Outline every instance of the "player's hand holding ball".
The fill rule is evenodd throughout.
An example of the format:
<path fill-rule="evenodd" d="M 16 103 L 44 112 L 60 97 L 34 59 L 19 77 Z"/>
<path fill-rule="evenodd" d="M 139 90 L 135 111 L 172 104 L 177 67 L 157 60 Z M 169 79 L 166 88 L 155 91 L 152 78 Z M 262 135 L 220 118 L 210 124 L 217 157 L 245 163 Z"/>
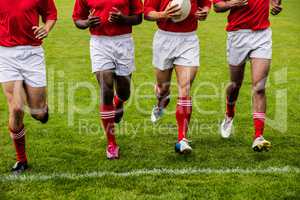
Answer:
<path fill-rule="evenodd" d="M 195 14 L 196 18 L 200 21 L 204 21 L 206 20 L 209 13 L 209 8 L 205 7 L 206 8 L 202 8 L 198 7 L 198 9 L 196 13 Z"/>
<path fill-rule="evenodd" d="M 178 17 L 180 17 L 182 13 L 181 9 L 178 4 L 174 4 L 174 2 L 172 5 L 172 0 L 168 5 L 165 10 L 159 13 L 160 15 L 159 19 L 170 19 Z"/>
<path fill-rule="evenodd" d="M 272 6 L 271 10 L 271 14 L 274 15 L 278 15 L 282 10 L 281 0 L 271 0 L 271 8 Z"/>

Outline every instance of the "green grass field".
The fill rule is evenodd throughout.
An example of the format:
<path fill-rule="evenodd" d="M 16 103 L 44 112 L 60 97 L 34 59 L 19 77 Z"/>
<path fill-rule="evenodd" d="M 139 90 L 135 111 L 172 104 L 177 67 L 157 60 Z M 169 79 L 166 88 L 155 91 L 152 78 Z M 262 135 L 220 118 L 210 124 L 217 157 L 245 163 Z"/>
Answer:
<path fill-rule="evenodd" d="M 24 177 L 16 178 L 9 176 L 9 169 L 14 163 L 14 152 L 7 128 L 7 107 L 2 91 L 0 95 L 1 100 L 0 111 L 0 199 L 165 199 L 271 199 L 300 199 L 300 137 L 299 133 L 300 111 L 300 69 L 300 16 L 298 0 L 289 0 L 284 2 L 284 12 L 277 17 L 272 17 L 273 31 L 273 62 L 268 85 L 268 124 L 265 135 L 273 143 L 273 149 L 267 153 L 256 153 L 251 150 L 252 138 L 251 83 L 249 66 L 246 72 L 246 77 L 237 107 L 234 136 L 228 140 L 222 140 L 218 133 L 218 125 L 224 114 L 224 89 L 229 80 L 225 54 L 226 34 L 224 30 L 227 15 L 211 13 L 207 22 L 201 24 L 198 32 L 201 42 L 201 67 L 193 89 L 194 110 L 189 137 L 192 141 L 193 153 L 186 157 L 176 155 L 173 150 L 177 135 L 175 117 L 173 113 L 176 102 L 176 80 L 173 79 L 172 93 L 173 97 L 166 116 L 158 125 L 150 124 L 150 112 L 155 101 L 153 93 L 154 76 L 151 64 L 152 54 L 151 43 L 156 27 L 154 23 L 145 22 L 134 29 L 134 37 L 136 45 L 136 71 L 133 78 L 133 89 L 132 96 L 126 107 L 124 121 L 116 127 L 118 141 L 121 148 L 121 159 L 116 161 L 108 161 L 105 156 L 106 141 L 102 131 L 99 127 L 98 98 L 94 97 L 99 91 L 94 77 L 91 73 L 89 54 L 89 32 L 76 30 L 71 20 L 73 1 L 56 0 L 60 15 L 57 25 L 44 45 L 47 59 L 49 92 L 49 103 L 51 111 L 51 120 L 44 126 L 32 120 L 27 114 L 26 118 L 28 153 L 31 169 Z M 153 169 L 174 170 L 178 172 L 152 173 Z M 191 169 L 197 169 L 198 173 L 192 173 Z M 134 173 L 141 169 L 144 173 Z"/>

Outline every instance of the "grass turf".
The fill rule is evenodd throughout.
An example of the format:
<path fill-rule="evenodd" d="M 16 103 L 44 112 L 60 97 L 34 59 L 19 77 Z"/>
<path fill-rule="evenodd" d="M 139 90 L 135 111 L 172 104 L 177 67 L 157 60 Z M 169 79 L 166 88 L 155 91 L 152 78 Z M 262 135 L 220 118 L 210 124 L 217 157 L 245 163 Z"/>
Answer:
<path fill-rule="evenodd" d="M 227 17 L 223 14 L 216 14 L 212 12 L 207 22 L 201 24 L 198 32 L 201 42 L 201 67 L 193 87 L 194 109 L 189 137 L 192 141 L 193 154 L 187 157 L 177 156 L 173 150 L 176 139 L 176 128 L 175 117 L 173 113 L 176 102 L 176 80 L 173 79 L 172 93 L 173 97 L 166 116 L 159 124 L 153 126 L 149 121 L 149 114 L 155 101 L 153 93 L 154 76 L 151 64 L 151 51 L 152 37 L 156 29 L 155 23 L 146 22 L 134 28 L 134 36 L 136 47 L 136 63 L 137 69 L 133 77 L 133 91 L 131 99 L 127 105 L 123 123 L 116 127 L 118 140 L 122 151 L 121 159 L 117 161 L 108 161 L 105 157 L 105 148 L 106 142 L 102 131 L 99 127 L 98 100 L 94 97 L 91 111 L 85 108 L 91 103 L 91 93 L 85 88 L 90 87 L 92 91 L 98 93 L 98 88 L 94 77 L 90 72 L 89 47 L 89 36 L 87 31 L 79 31 L 74 28 L 71 17 L 73 1 L 57 0 L 57 6 L 60 12 L 60 20 L 44 45 L 46 51 L 49 87 L 49 101 L 51 112 L 51 119 L 47 125 L 43 126 L 26 116 L 25 121 L 27 129 L 28 153 L 31 167 L 30 174 L 79 173 L 102 171 L 125 172 L 138 169 L 167 168 L 171 169 L 192 168 L 207 168 L 218 169 L 223 168 L 262 169 L 270 167 L 300 167 L 300 138 L 298 133 L 300 109 L 297 105 L 300 100 L 299 74 L 300 52 L 299 23 L 300 17 L 298 0 L 284 1 L 284 12 L 277 17 L 272 17 L 273 29 L 273 62 L 268 85 L 268 117 L 273 120 L 279 116 L 283 116 L 287 104 L 287 122 L 270 121 L 266 129 L 266 137 L 272 141 L 273 148 L 270 152 L 259 154 L 252 152 L 250 147 L 253 129 L 251 115 L 251 83 L 249 65 L 246 71 L 245 81 L 240 94 L 235 122 L 235 135 L 229 140 L 221 140 L 217 132 L 219 120 L 224 116 L 224 89 L 228 81 L 225 50 L 226 36 L 224 29 Z M 127 177 L 118 177 L 86 178 L 78 180 L 56 179 L 48 181 L 0 181 L 0 199 L 209 199 L 300 199 L 300 174 L 286 173 L 262 174 L 234 174 L 164 175 L 147 175 Z M 8 170 L 14 162 L 14 153 L 7 129 L 7 108 L 3 94 L 1 94 L 0 149 L 0 174 L 5 176 L 9 174 Z M 75 113 L 78 108 L 88 112 Z M 84 87 L 75 89 L 77 83 Z"/>

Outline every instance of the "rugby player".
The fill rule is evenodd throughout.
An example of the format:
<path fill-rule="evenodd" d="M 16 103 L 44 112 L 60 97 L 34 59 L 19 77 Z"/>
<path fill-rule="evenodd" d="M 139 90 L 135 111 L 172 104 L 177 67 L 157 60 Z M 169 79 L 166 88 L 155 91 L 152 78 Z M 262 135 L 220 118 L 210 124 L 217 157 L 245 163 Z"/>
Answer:
<path fill-rule="evenodd" d="M 11 170 L 15 174 L 19 174 L 25 171 L 28 167 L 27 158 L 25 148 L 25 127 L 23 121 L 25 104 L 28 104 L 30 112 L 33 118 L 43 123 L 48 122 L 48 112 L 46 88 L 46 73 L 44 51 L 41 46 L 43 38 L 46 38 L 53 27 L 57 19 L 57 11 L 53 0 L 12 0 L 8 1 L 0 1 L 0 81 L 2 85 L 4 93 L 7 99 L 9 110 L 9 121 L 8 125 L 11 137 L 15 146 L 17 161 Z M 40 26 L 39 19 L 40 15 L 44 24 Z"/>
<path fill-rule="evenodd" d="M 119 159 L 119 148 L 116 142 L 114 127 L 114 123 L 119 123 L 123 115 L 123 103 L 129 99 L 130 94 L 131 74 L 135 70 L 134 57 L 134 42 L 131 34 L 133 25 L 139 25 L 142 21 L 143 5 L 141 0 L 117 0 L 113 1 L 105 0 L 76 0 L 73 13 L 73 19 L 78 29 L 85 29 L 89 28 L 91 34 L 90 45 L 90 53 L 92 65 L 92 71 L 95 75 L 101 89 L 101 100 L 100 111 L 102 122 L 108 141 L 106 152 L 108 159 Z"/>
<path fill-rule="evenodd" d="M 213 0 L 214 4 L 214 8 L 216 12 L 223 12 L 230 11 L 228 18 L 228 24 L 226 30 L 228 31 L 227 50 L 228 61 L 230 73 L 230 78 L 231 82 L 227 88 L 226 112 L 225 117 L 221 125 L 221 134 L 223 138 L 228 138 L 231 134 L 233 125 L 233 121 L 235 113 L 235 105 L 238 98 L 240 87 L 242 86 L 244 75 L 244 71 L 247 60 L 250 60 L 252 80 L 253 112 L 254 130 L 255 128 L 254 138 L 252 146 L 253 150 L 258 152 L 267 151 L 271 148 L 271 143 L 264 139 L 263 135 L 265 123 L 266 103 L 266 91 L 265 86 L 270 68 L 272 56 L 272 32 L 270 26 L 269 16 L 270 10 L 273 15 L 277 15 L 281 12 L 282 8 L 280 0 L 231 0 L 227 1 L 223 0 Z"/>
<path fill-rule="evenodd" d="M 198 25 L 198 20 L 203 21 L 207 18 L 211 5 L 211 0 L 191 0 L 191 9 L 187 18 L 182 21 L 176 23 L 171 19 L 178 18 L 182 13 L 181 8 L 177 5 L 171 5 L 170 0 L 145 0 L 144 7 L 145 5 L 144 11 L 145 19 L 151 21 L 156 21 L 158 26 L 158 30 L 155 34 L 153 42 L 153 64 L 155 68 L 156 82 L 155 90 L 157 99 L 157 103 L 152 110 L 151 119 L 153 123 L 157 122 L 163 115 L 165 109 L 169 103 L 170 99 L 170 85 L 172 73 L 174 68 L 177 77 L 178 89 L 178 95 L 176 113 L 176 117 L 178 129 L 178 140 L 175 146 L 175 151 L 184 154 L 191 153 L 192 149 L 188 143 L 187 136 L 188 128 L 192 112 L 192 98 L 190 92 L 193 81 L 195 78 L 199 65 L 199 41 L 196 32 Z"/>

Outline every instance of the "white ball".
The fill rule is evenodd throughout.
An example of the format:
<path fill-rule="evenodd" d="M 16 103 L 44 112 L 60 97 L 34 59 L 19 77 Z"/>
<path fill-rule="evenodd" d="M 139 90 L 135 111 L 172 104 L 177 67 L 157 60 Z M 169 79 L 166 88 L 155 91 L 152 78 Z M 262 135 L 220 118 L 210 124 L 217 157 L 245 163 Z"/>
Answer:
<path fill-rule="evenodd" d="M 175 5 L 177 4 L 179 8 L 181 8 L 182 15 L 181 13 L 181 15 L 177 17 L 173 17 L 172 20 L 172 21 L 176 23 L 176 22 L 180 22 L 184 20 L 189 16 L 191 9 L 191 1 L 189 0 L 172 0 L 171 2 L 171 6 Z"/>

